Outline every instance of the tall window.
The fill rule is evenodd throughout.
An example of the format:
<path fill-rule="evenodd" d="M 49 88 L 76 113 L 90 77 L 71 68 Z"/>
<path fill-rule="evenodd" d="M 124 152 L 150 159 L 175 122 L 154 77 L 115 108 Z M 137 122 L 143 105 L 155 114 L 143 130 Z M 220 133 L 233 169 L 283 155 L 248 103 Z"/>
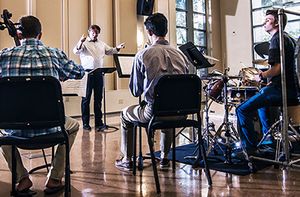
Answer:
<path fill-rule="evenodd" d="M 176 25 L 177 45 L 178 47 L 190 41 L 194 43 L 198 48 L 202 50 L 207 51 L 207 43 L 206 36 L 207 38 L 206 25 L 206 5 L 205 0 L 176 0 Z"/>
<path fill-rule="evenodd" d="M 300 9 L 300 0 L 251 0 L 252 4 L 252 10 L 253 40 L 253 45 L 260 42 L 267 41 L 270 39 L 270 35 L 264 31 L 263 26 L 266 10 L 274 8 L 282 8 L 298 12 Z M 286 28 L 285 26 L 285 31 L 289 33 L 293 38 L 297 39 L 300 35 L 300 18 L 299 16 L 287 14 L 288 22 Z M 258 55 L 255 52 L 254 57 L 254 59 L 259 59 Z"/>

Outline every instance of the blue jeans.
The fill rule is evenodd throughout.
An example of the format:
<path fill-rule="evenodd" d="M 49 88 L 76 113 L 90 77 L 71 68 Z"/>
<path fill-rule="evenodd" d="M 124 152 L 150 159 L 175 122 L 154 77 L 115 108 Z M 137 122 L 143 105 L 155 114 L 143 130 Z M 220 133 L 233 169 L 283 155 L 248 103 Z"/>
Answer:
<path fill-rule="evenodd" d="M 274 106 L 279 106 L 282 102 L 282 98 L 281 89 L 277 87 L 270 85 L 272 86 L 267 86 L 263 88 L 255 95 L 248 100 L 239 105 L 236 109 L 237 120 L 242 146 L 247 149 L 254 149 L 257 145 L 258 141 L 258 137 L 254 130 L 254 118 L 257 112 L 260 120 L 262 129 L 262 133 L 265 134 L 268 130 L 270 126 L 269 118 L 267 116 L 267 107 Z"/>

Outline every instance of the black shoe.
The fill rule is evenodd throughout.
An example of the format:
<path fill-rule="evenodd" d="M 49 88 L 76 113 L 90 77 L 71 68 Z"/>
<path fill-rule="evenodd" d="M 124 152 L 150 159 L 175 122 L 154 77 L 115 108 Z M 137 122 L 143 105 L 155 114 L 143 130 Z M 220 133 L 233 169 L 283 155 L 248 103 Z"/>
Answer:
<path fill-rule="evenodd" d="M 231 157 L 232 155 L 232 158 L 238 159 L 242 161 L 247 160 L 247 155 L 248 157 L 251 156 L 261 156 L 261 153 L 256 149 L 252 148 L 248 148 L 247 150 L 247 147 L 245 151 L 247 152 L 242 151 L 244 150 L 242 149 L 240 149 L 236 151 L 232 152 Z"/>
<path fill-rule="evenodd" d="M 240 161 L 246 160 L 246 156 L 245 152 L 244 152 L 241 150 L 237 150 L 231 153 L 231 157 L 237 159 L 242 160 Z"/>
<path fill-rule="evenodd" d="M 165 158 L 164 158 L 160 160 L 160 169 L 163 169 L 164 170 L 169 168 L 170 167 L 170 163 L 169 159 Z"/>
<path fill-rule="evenodd" d="M 90 131 L 91 131 L 91 129 L 90 125 L 86 124 L 83 125 L 83 130 Z"/>
<path fill-rule="evenodd" d="M 275 153 L 275 149 L 267 145 L 261 145 L 263 146 L 259 146 L 258 151 L 262 154 L 267 155 L 271 155 Z"/>
<path fill-rule="evenodd" d="M 104 125 L 96 126 L 95 125 L 95 129 L 97 132 L 104 131 L 107 127 L 107 126 L 103 124 Z"/>

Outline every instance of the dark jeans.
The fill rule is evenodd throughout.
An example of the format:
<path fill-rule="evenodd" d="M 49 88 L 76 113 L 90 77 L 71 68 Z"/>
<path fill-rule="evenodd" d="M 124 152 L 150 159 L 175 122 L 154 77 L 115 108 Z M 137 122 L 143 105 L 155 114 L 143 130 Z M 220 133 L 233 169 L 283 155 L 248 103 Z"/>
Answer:
<path fill-rule="evenodd" d="M 260 120 L 262 129 L 261 131 L 264 135 L 267 132 L 270 126 L 270 121 L 267 115 L 267 107 L 274 106 L 279 106 L 282 102 L 282 98 L 281 89 L 274 86 L 267 86 L 262 88 L 259 92 L 248 100 L 239 105 L 236 110 L 236 113 L 238 121 L 238 126 L 241 140 L 242 144 L 246 149 L 250 149 L 255 148 L 258 142 L 258 136 L 254 130 L 254 118 L 257 111 Z"/>
<path fill-rule="evenodd" d="M 94 91 L 94 108 L 95 122 L 95 126 L 99 126 L 103 124 L 102 119 L 102 113 L 101 109 L 102 105 L 103 85 L 103 76 L 99 69 L 98 69 L 88 75 L 88 78 L 86 92 L 86 97 L 82 97 L 81 107 L 82 115 L 82 121 L 84 125 L 89 125 L 90 115 L 90 102 L 93 89 Z"/>

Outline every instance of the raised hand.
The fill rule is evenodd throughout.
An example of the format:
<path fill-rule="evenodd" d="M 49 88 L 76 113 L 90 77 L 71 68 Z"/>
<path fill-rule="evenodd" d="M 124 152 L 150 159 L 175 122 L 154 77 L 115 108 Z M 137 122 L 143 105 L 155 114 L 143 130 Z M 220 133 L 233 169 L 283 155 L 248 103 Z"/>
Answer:
<path fill-rule="evenodd" d="M 115 48 L 120 49 L 126 48 L 125 47 L 125 43 L 122 43 L 120 44 Z"/>
<path fill-rule="evenodd" d="M 81 42 L 83 43 L 86 39 L 86 35 L 84 34 L 83 34 L 80 39 Z"/>

